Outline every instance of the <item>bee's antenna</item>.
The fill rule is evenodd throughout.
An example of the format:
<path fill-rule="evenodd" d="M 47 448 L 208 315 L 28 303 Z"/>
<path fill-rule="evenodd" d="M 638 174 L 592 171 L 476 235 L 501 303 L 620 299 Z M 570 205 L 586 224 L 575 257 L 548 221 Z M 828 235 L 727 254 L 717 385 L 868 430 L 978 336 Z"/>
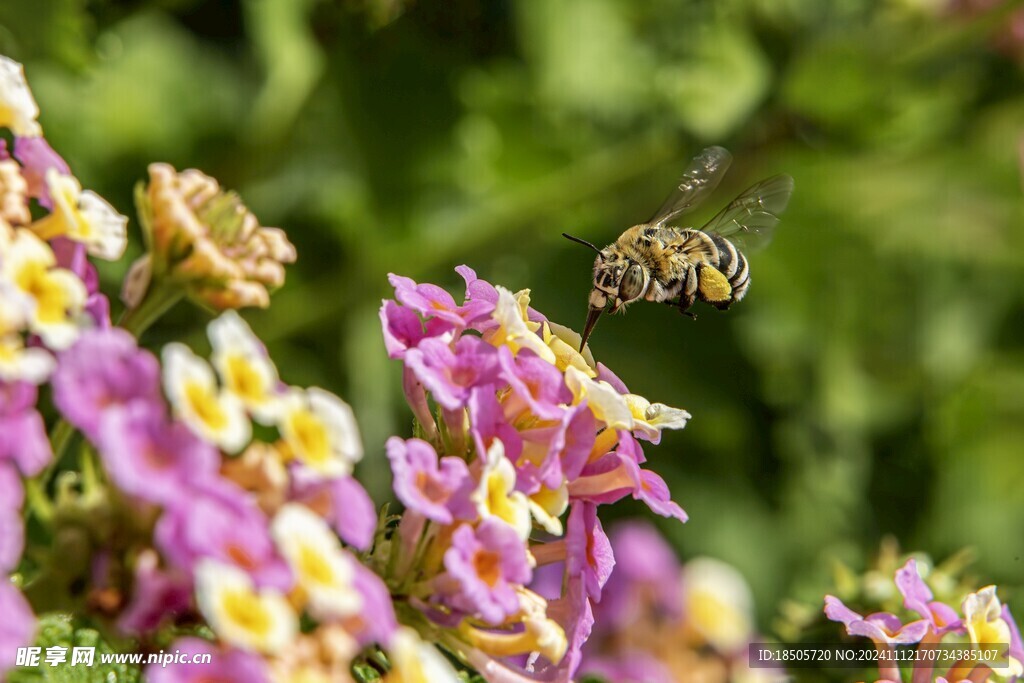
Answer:
<path fill-rule="evenodd" d="M 562 236 L 570 240 L 581 244 L 588 247 L 596 252 L 600 255 L 601 251 L 595 245 L 587 241 L 577 237 L 568 234 L 563 232 Z"/>

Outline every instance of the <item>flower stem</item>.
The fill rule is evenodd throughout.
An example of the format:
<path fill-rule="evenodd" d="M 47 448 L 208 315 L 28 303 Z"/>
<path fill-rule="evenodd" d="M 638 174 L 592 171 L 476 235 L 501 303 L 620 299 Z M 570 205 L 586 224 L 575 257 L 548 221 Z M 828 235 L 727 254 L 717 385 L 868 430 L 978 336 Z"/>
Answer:
<path fill-rule="evenodd" d="M 42 476 L 25 480 L 24 485 L 28 506 L 42 525 L 48 528 L 51 526 L 54 514 L 54 508 L 52 503 L 46 495 L 44 481 Z"/>
<path fill-rule="evenodd" d="M 157 281 L 152 284 L 144 299 L 137 307 L 126 310 L 122 316 L 118 324 L 138 338 L 158 319 L 184 297 L 184 293 L 181 288 L 169 284 L 165 281 Z"/>
<path fill-rule="evenodd" d="M 49 470 L 57 465 L 63 456 L 71 442 L 76 430 L 67 420 L 62 418 L 56 424 L 50 434 L 51 448 L 53 453 L 53 457 Z M 47 472 L 47 479 L 50 473 Z"/>

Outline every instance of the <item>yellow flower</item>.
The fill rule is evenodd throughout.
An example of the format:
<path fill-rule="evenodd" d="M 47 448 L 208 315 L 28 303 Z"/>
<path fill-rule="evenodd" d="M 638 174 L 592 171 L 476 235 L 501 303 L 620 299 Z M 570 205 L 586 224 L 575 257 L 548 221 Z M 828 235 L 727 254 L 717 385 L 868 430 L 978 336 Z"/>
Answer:
<path fill-rule="evenodd" d="M 548 532 L 556 536 L 560 536 L 565 532 L 560 517 L 568 507 L 568 489 L 567 482 L 563 482 L 559 488 L 552 490 L 542 486 L 537 492 L 529 496 L 529 507 L 533 517 L 537 524 Z"/>
<path fill-rule="evenodd" d="M 76 339 L 79 331 L 78 322 L 87 295 L 85 287 L 81 280 L 71 272 L 64 269 L 56 268 L 56 258 L 48 245 L 26 229 L 17 229 L 9 240 L 0 240 L 0 254 L 2 258 L 2 277 L 30 302 L 30 311 L 27 317 L 28 328 L 40 336 L 48 347 L 55 350 L 62 350 L 70 346 Z"/>
<path fill-rule="evenodd" d="M 22 332 L 26 327 L 32 307 L 32 301 L 12 284 L 0 278 L 0 380 L 11 382 L 19 380 L 41 385 L 50 376 L 55 366 L 55 360 L 51 354 L 44 349 L 36 347 L 25 347 Z M 0 264 L 3 259 L 3 239 L 0 237 Z"/>
<path fill-rule="evenodd" d="M 297 459 L 314 472 L 327 477 L 332 477 L 350 474 L 354 464 L 362 458 L 363 452 L 360 436 L 353 412 L 345 402 L 327 391 L 314 387 L 306 390 L 291 388 L 283 400 L 278 420 L 278 427 L 291 456 Z"/>
<path fill-rule="evenodd" d="M 633 431 L 647 437 L 651 442 L 657 444 L 660 440 L 661 431 L 665 429 L 680 429 L 684 428 L 691 416 L 687 411 L 671 407 L 661 403 L 652 403 L 645 398 L 635 394 L 627 394 L 623 396 L 632 414 L 634 423 Z"/>
<path fill-rule="evenodd" d="M 505 455 L 503 443 L 496 439 L 489 448 L 484 459 L 477 489 L 473 492 L 471 499 L 476 507 L 481 519 L 496 517 L 508 523 L 524 541 L 528 538 L 532 527 L 530 506 L 529 501 L 523 493 L 515 490 L 516 478 L 515 468 L 512 463 Z"/>
<path fill-rule="evenodd" d="M 84 244 L 89 254 L 105 260 L 118 260 L 123 254 L 127 244 L 127 217 L 120 214 L 104 199 L 92 191 L 83 191 L 77 179 L 70 175 L 64 175 L 52 168 L 46 172 L 46 184 L 53 203 L 52 212 L 30 225 L 31 229 L 41 238 L 47 240 L 62 236 Z"/>
<path fill-rule="evenodd" d="M 516 590 L 520 605 L 518 619 L 524 628 L 518 632 L 498 631 L 475 628 L 470 622 L 464 621 L 460 624 L 459 633 L 469 644 L 492 657 L 509 657 L 533 653 L 538 653 L 554 664 L 560 663 L 567 650 L 568 644 L 565 632 L 559 624 L 546 615 L 547 603 L 540 595 L 521 587 Z M 470 656 L 471 661 L 476 657 Z"/>
<path fill-rule="evenodd" d="M 343 549 L 339 541 L 323 519 L 304 506 L 296 503 L 290 503 L 283 506 L 274 517 L 271 527 L 271 533 L 276 545 L 294 573 L 298 587 L 307 601 L 310 614 L 322 621 L 346 617 L 358 612 L 362 606 L 362 597 L 353 585 L 354 571 L 352 557 Z"/>
<path fill-rule="evenodd" d="M 1009 644 L 1011 639 L 1011 630 L 1002 613 L 1002 606 L 996 594 L 996 586 L 990 585 L 966 596 L 962 606 L 965 624 L 972 643 L 979 646 Z M 1024 664 L 1013 657 L 1009 657 L 1008 667 L 993 667 L 996 672 L 1004 676 L 1024 676 Z"/>
<path fill-rule="evenodd" d="M 214 179 L 194 169 L 178 172 L 168 164 L 153 164 L 149 166 L 150 184 L 137 192 L 142 226 L 151 252 L 133 265 L 129 287 L 122 296 L 131 305 L 136 305 L 144 293 L 150 278 L 168 277 L 184 287 L 192 297 L 219 310 L 249 306 L 266 307 L 269 303 L 269 288 L 279 287 L 285 280 L 284 264 L 295 262 L 296 251 L 281 229 L 263 227 L 235 193 L 224 191 Z"/>
<path fill-rule="evenodd" d="M 598 420 L 605 423 L 610 429 L 623 429 L 632 430 L 634 423 L 633 415 L 624 397 L 613 387 L 605 381 L 592 379 L 583 372 L 570 365 L 565 372 L 565 378 L 566 384 L 574 396 L 574 402 L 578 404 L 585 400 L 591 411 Z"/>
<path fill-rule="evenodd" d="M 566 368 L 572 366 L 592 378 L 596 378 L 595 362 L 589 347 L 585 348 L 582 355 L 579 350 L 581 339 L 581 335 L 566 327 L 547 320 L 543 325 L 543 340 L 554 353 L 556 367 L 564 372 Z"/>
<path fill-rule="evenodd" d="M 456 683 L 460 680 L 455 670 L 434 646 L 421 640 L 418 634 L 410 628 L 402 627 L 395 633 L 388 648 L 392 667 L 385 679 L 386 683 Z"/>
<path fill-rule="evenodd" d="M 162 353 L 164 389 L 176 415 L 198 435 L 229 453 L 236 453 L 244 447 L 251 437 L 251 425 L 240 402 L 234 395 L 219 388 L 212 369 L 207 362 L 197 356 L 187 347 L 179 343 L 172 343 L 165 346 Z"/>
<path fill-rule="evenodd" d="M 273 589 L 258 590 L 248 575 L 236 567 L 205 559 L 199 562 L 195 572 L 197 601 L 201 612 L 214 632 L 226 643 L 245 649 L 273 655 L 284 650 L 294 641 L 298 631 L 298 618 L 285 596 Z"/>
<path fill-rule="evenodd" d="M 536 333 L 540 324 L 528 322 L 526 315 L 529 299 L 529 290 L 524 290 L 515 295 L 505 288 L 497 286 L 499 297 L 492 318 L 499 323 L 499 327 L 491 331 L 485 337 L 488 342 L 494 346 L 507 346 L 515 353 L 524 348 L 529 349 L 552 364 L 556 362 L 555 354 Z"/>
<path fill-rule="evenodd" d="M 274 424 L 280 408 L 280 395 L 277 390 L 279 381 L 277 371 L 265 348 L 242 318 L 234 311 L 227 311 L 209 324 L 207 330 L 213 351 L 211 359 L 223 383 L 225 390 L 237 397 L 253 416 L 263 424 Z"/>
<path fill-rule="evenodd" d="M 9 128 L 17 137 L 38 137 L 43 133 L 38 121 L 39 109 L 28 86 L 22 64 L 0 55 L 0 127 Z"/>
<path fill-rule="evenodd" d="M 690 627 L 715 649 L 722 652 L 731 652 L 747 643 L 752 633 L 753 625 L 752 615 L 753 609 L 752 593 L 743 576 L 732 566 L 711 558 L 697 558 L 686 564 L 683 577 L 685 617 Z"/>

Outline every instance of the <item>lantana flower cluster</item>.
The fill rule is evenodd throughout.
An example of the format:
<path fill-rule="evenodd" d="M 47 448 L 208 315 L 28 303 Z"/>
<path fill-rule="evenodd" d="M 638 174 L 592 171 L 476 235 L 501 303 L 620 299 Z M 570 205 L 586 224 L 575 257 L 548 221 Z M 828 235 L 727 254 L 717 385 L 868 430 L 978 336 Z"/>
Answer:
<path fill-rule="evenodd" d="M 657 444 L 663 430 L 683 428 L 689 414 L 630 393 L 620 379 L 579 347 L 580 335 L 549 320 L 531 307 L 528 289 L 515 293 L 478 278 L 471 268 L 458 267 L 467 287 L 461 303 L 441 288 L 392 274 L 395 298 L 384 302 L 380 314 L 389 356 L 402 361 L 404 393 L 416 419 L 414 439 L 391 438 L 386 446 L 394 477 L 394 492 L 406 509 L 395 531 L 372 559 L 395 596 L 400 618 L 416 624 L 470 663 L 489 681 L 571 680 L 581 661 L 581 650 L 593 627 L 593 605 L 600 601 L 614 564 L 614 553 L 597 515 L 598 507 L 628 497 L 643 501 L 657 514 L 686 521 L 686 514 L 670 497 L 665 481 L 647 466 L 641 440 Z M 558 580 L 535 585 L 539 570 L 558 566 Z"/>
<path fill-rule="evenodd" d="M 824 614 L 830 620 L 844 624 L 848 636 L 869 639 L 880 653 L 892 653 L 897 647 L 922 649 L 949 646 L 949 652 L 969 651 L 976 653 L 994 652 L 999 656 L 987 660 L 979 655 L 965 656 L 952 663 L 929 656 L 916 657 L 909 665 L 900 666 L 900 661 L 891 655 L 879 657 L 878 683 L 933 681 L 940 683 L 958 683 L 962 681 L 1018 681 L 1024 677 L 1024 641 L 1007 605 L 1001 603 L 994 584 L 970 591 L 951 590 L 949 577 L 933 569 L 927 558 L 910 557 L 896 570 L 894 578 L 884 586 L 872 588 L 875 594 L 891 593 L 901 609 L 868 613 L 851 609 L 838 597 L 828 594 L 824 600 Z M 950 596 L 959 593 L 964 597 L 958 601 L 936 598 L 936 591 Z"/>
<path fill-rule="evenodd" d="M 129 219 L 80 184 L 46 140 L 20 64 L 0 59 L 0 121 L 14 143 L 0 147 L 0 567 L 9 580 L 0 582 L 0 675 L 16 674 L 14 654 L 40 636 L 40 620 L 60 616 L 143 653 L 160 650 L 209 655 L 213 663 L 147 668 L 146 679 L 160 683 L 206 680 L 443 682 L 462 680 L 456 669 L 475 669 L 489 681 L 571 681 L 614 559 L 596 508 L 631 495 L 664 516 L 687 519 L 659 476 L 647 468 L 640 440 L 658 443 L 662 430 L 682 428 L 690 415 L 630 393 L 608 369 L 576 351 L 580 337 L 529 308 L 529 294 L 493 287 L 462 266 L 468 293 L 461 305 L 440 288 L 393 275 L 397 298 L 381 308 L 386 350 L 404 363 L 404 386 L 417 422 L 413 439 L 393 438 L 385 444 L 403 514 L 379 513 L 352 471 L 364 452 L 353 410 L 324 388 L 288 386 L 266 349 L 235 308 L 266 305 L 297 253 L 281 230 L 262 226 L 236 195 L 198 171 L 154 164 L 135 195 L 146 252 L 130 269 L 120 295 L 125 308 L 114 322 L 91 258 L 118 259 L 125 251 Z M 220 314 L 207 325 L 209 356 L 174 341 L 153 353 L 138 338 L 166 310 L 185 297 Z M 560 566 L 561 585 L 541 588 L 535 572 Z"/>
<path fill-rule="evenodd" d="M 763 639 L 756 632 L 752 592 L 743 575 L 729 564 L 710 557 L 696 557 L 681 565 L 674 551 L 654 527 L 641 521 L 619 522 L 608 534 L 618 561 L 600 603 L 595 606 L 595 626 L 584 650 L 580 672 L 618 683 L 776 683 L 787 680 L 781 669 L 749 667 L 748 646 Z"/>

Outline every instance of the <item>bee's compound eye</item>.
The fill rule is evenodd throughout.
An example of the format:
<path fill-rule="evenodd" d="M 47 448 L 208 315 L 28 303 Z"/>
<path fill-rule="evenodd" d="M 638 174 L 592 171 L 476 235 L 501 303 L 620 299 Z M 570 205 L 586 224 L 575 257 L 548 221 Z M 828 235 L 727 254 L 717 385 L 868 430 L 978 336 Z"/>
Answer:
<path fill-rule="evenodd" d="M 626 301 L 630 301 L 635 299 L 643 293 L 645 282 L 645 277 L 642 268 L 639 264 L 633 264 L 627 270 L 620 283 L 618 295 L 621 300 Z"/>

